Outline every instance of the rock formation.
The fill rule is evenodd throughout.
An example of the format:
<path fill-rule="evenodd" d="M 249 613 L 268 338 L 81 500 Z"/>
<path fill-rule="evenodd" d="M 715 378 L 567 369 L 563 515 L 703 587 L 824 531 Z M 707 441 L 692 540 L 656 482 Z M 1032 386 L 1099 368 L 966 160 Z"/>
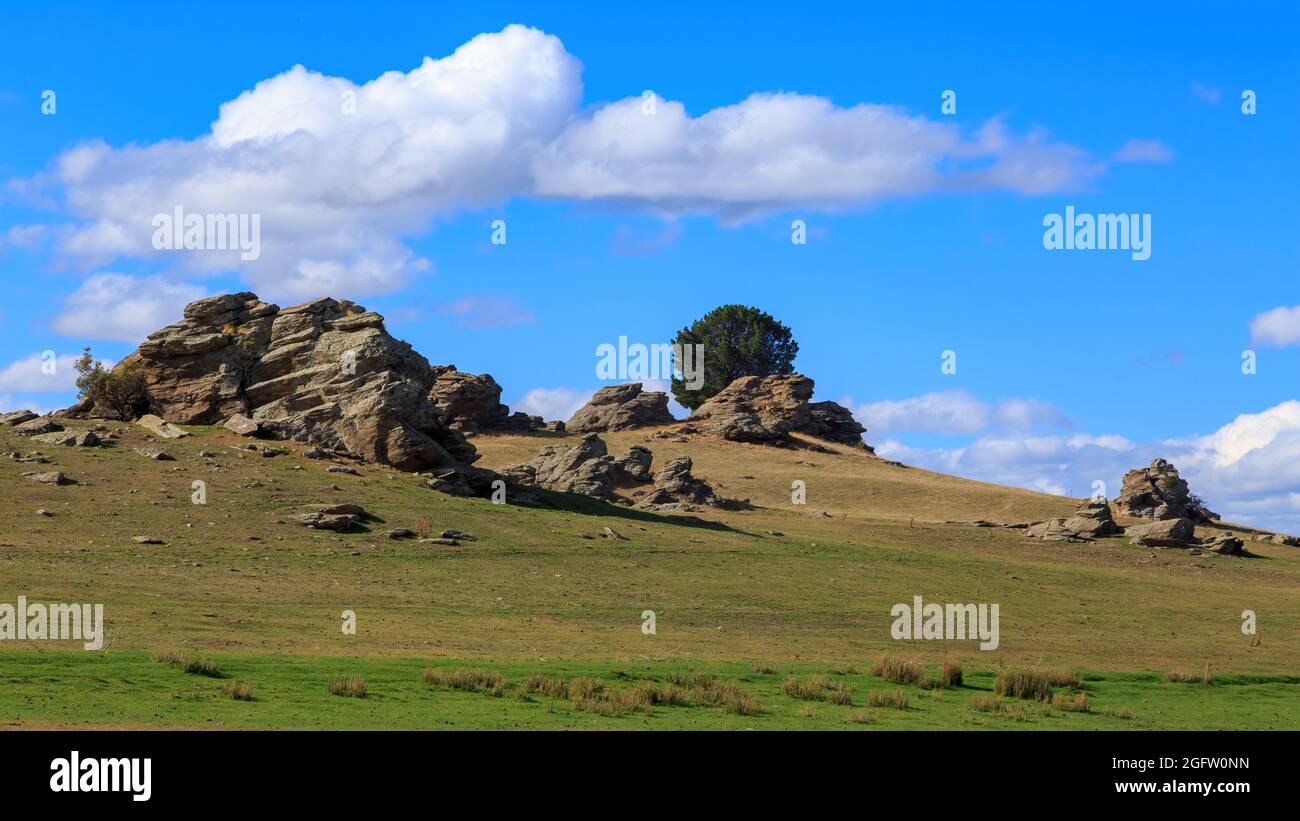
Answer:
<path fill-rule="evenodd" d="M 458 371 L 454 365 L 433 367 L 434 381 L 429 393 L 429 399 L 437 405 L 439 421 L 445 426 L 469 435 L 487 431 L 496 432 L 529 432 L 546 428 L 548 424 L 539 416 L 534 416 L 521 412 L 510 413 L 509 407 L 500 402 L 502 389 L 490 374 L 477 375 Z"/>
<path fill-rule="evenodd" d="M 479 455 L 463 435 L 444 422 L 442 410 L 430 396 L 437 374 L 424 357 L 387 333 L 381 316 L 349 301 L 322 298 L 284 309 L 262 302 L 251 292 L 210 297 L 187 305 L 181 321 L 155 332 L 122 362 L 134 362 L 145 376 L 150 411 L 170 424 L 220 424 L 238 414 L 258 423 L 261 436 L 307 442 L 327 450 L 344 453 L 407 470 L 451 469 L 478 493 L 489 493 L 492 473 L 470 467 Z M 64 415 L 96 416 L 96 408 L 84 401 Z"/>
<path fill-rule="evenodd" d="M 1110 506 L 1104 500 L 1096 501 L 1090 499 L 1084 501 L 1071 517 L 1052 519 L 1028 526 L 1025 530 L 1025 536 L 1039 538 L 1044 541 L 1061 541 L 1072 542 L 1089 541 L 1095 538 L 1121 533 L 1125 530 L 1115 523 Z"/>
<path fill-rule="evenodd" d="M 565 429 L 572 432 L 599 432 L 624 430 L 672 423 L 676 421 L 667 408 L 668 397 L 665 393 L 644 391 L 641 383 L 630 383 L 602 388 L 566 422 Z"/>
<path fill-rule="evenodd" d="M 786 444 L 792 433 L 802 433 L 871 451 L 860 438 L 865 429 L 853 417 L 849 410 L 833 402 L 809 403 L 814 387 L 813 379 L 797 374 L 741 377 L 699 406 L 687 421 L 708 432 L 733 441 L 769 444 Z"/>
<path fill-rule="evenodd" d="M 1186 518 L 1196 522 L 1205 522 L 1219 519 L 1218 515 L 1206 509 L 1189 491 L 1187 483 L 1180 477 L 1177 470 L 1165 460 L 1157 458 L 1152 461 L 1149 467 L 1130 470 L 1123 478 L 1121 492 L 1116 501 L 1116 509 L 1120 514 L 1139 518 L 1159 520 Z"/>
<path fill-rule="evenodd" d="M 531 462 L 503 468 L 502 474 L 516 484 L 582 495 L 606 501 L 621 501 L 646 510 L 696 510 L 703 506 L 730 507 L 744 504 L 722 499 L 706 482 L 691 476 L 692 462 L 687 456 L 671 460 L 658 473 L 652 473 L 653 453 L 642 445 L 632 445 L 625 454 L 616 458 L 609 454 L 605 442 L 593 432 L 573 446 L 555 445 L 543 448 Z"/>

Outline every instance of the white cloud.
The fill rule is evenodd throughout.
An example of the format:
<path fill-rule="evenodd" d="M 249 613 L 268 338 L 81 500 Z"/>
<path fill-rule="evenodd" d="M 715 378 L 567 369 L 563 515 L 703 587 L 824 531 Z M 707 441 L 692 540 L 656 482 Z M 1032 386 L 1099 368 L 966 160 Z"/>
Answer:
<path fill-rule="evenodd" d="M 955 126 L 908 114 L 894 106 L 871 104 L 837 107 L 825 98 L 788 93 L 757 93 L 741 102 L 691 117 L 680 102 L 653 97 L 653 113 L 647 113 L 647 98 L 629 98 L 601 107 L 589 117 L 575 121 L 532 162 L 537 193 L 545 196 L 636 205 L 664 214 L 713 213 L 729 223 L 791 207 L 840 208 L 943 190 L 994 189 L 1033 195 L 1072 188 L 1100 171 L 1079 150 L 1036 134 L 1021 138 L 1011 136 L 994 120 L 971 138 L 965 138 Z"/>
<path fill-rule="evenodd" d="M 681 103 L 655 98 L 655 114 L 643 114 L 641 97 L 626 99 L 581 113 L 581 65 L 555 36 L 514 24 L 497 33 L 479 35 L 447 56 L 359 84 L 296 66 L 223 103 L 209 133 L 198 138 L 119 147 L 92 140 L 62 152 L 47 173 L 9 183 L 10 190 L 32 201 L 61 201 L 75 221 L 57 233 L 55 253 L 87 270 L 125 258 L 150 258 L 192 273 L 236 269 L 265 298 L 289 302 L 328 294 L 350 296 L 397 291 L 431 266 L 405 243 L 450 214 L 532 195 L 635 206 L 659 215 L 706 211 L 729 223 L 791 207 L 835 209 L 939 191 L 995 190 L 1034 195 L 1076 188 L 1102 169 L 1079 149 L 1038 134 L 1012 135 L 995 119 L 969 135 L 954 125 L 874 103 L 840 107 L 823 98 L 789 93 L 761 93 L 691 118 Z M 257 214 L 260 219 L 260 257 L 241 261 L 238 250 L 154 250 L 154 217 L 179 207 L 187 214 Z"/>
<path fill-rule="evenodd" d="M 426 232 L 433 219 L 461 208 L 493 204 L 529 188 L 528 161 L 538 145 L 557 135 L 576 109 L 581 95 L 580 65 L 554 36 L 514 25 L 498 33 L 479 35 L 443 59 L 427 59 L 409 72 L 390 71 L 363 85 L 294 67 L 223 104 L 208 136 L 114 149 L 100 142 L 86 143 L 62 154 L 53 174 L 66 193 L 67 208 L 85 222 L 61 242 L 61 252 L 94 266 L 120 256 L 162 256 L 194 271 L 240 268 L 237 251 L 154 251 L 152 217 L 181 205 L 187 213 L 260 213 L 261 257 L 242 264 L 243 275 L 265 298 L 308 298 L 326 294 L 353 296 L 397 290 L 429 265 L 404 245 L 400 237 Z"/>
<path fill-rule="evenodd" d="M 1279 347 L 1300 344 L 1300 306 L 1290 307 L 1281 306 L 1255 316 L 1249 323 L 1252 344 Z"/>
<path fill-rule="evenodd" d="M 438 307 L 438 313 L 453 317 L 459 326 L 473 328 L 488 328 L 507 327 L 535 323 L 537 319 L 536 315 L 524 305 L 512 297 L 487 294 L 471 294 Z"/>
<path fill-rule="evenodd" d="M 1166 163 L 1173 159 L 1173 152 L 1161 141 L 1157 139 L 1146 139 L 1134 138 L 1127 141 L 1116 153 L 1114 157 L 1115 162 L 1130 163 Z"/>
<path fill-rule="evenodd" d="M 1191 488 L 1228 521 L 1296 532 L 1300 527 L 1300 401 L 1290 400 L 1258 413 L 1242 414 L 1210 435 L 1136 444 L 1121 436 L 1077 434 L 1066 436 L 1001 433 L 982 436 L 958 448 L 913 448 L 892 437 L 876 445 L 877 452 L 884 457 L 942 472 L 991 482 L 1078 497 L 1090 496 L 1094 480 L 1102 480 L 1111 499 L 1119 492 L 1124 472 L 1147 465 L 1156 456 L 1174 463 Z"/>
<path fill-rule="evenodd" d="M 520 410 L 532 415 L 541 415 L 544 419 L 566 421 L 591 398 L 593 391 L 582 392 L 566 388 L 534 388 L 526 393 L 513 409 Z"/>
<path fill-rule="evenodd" d="M 184 305 L 205 295 L 204 290 L 196 285 L 173 282 L 158 276 L 138 278 L 118 273 L 100 273 L 87 278 L 65 301 L 60 312 L 53 321 L 53 328 L 61 334 L 80 338 L 114 340 L 137 343 L 156 330 L 181 319 Z"/>
<path fill-rule="evenodd" d="M 1193 81 L 1190 85 L 1190 91 L 1193 96 L 1204 102 L 1212 104 L 1218 104 L 1221 99 L 1221 91 L 1216 88 L 1210 87 L 1201 83 Z"/>
<path fill-rule="evenodd" d="M 840 401 L 853 410 L 855 417 L 873 433 L 922 432 L 945 434 L 973 434 L 991 429 L 1024 430 L 1043 428 L 1067 428 L 1071 424 L 1055 406 L 1042 400 L 1013 398 L 991 403 L 980 400 L 963 389 L 929 393 L 901 400 L 884 400 L 855 406 L 850 398 Z"/>
<path fill-rule="evenodd" d="M 66 392 L 74 389 L 77 376 L 74 365 L 80 355 L 68 353 L 46 357 L 45 352 L 35 352 L 24 358 L 13 362 L 0 371 L 0 392 L 24 392 L 33 393 Z M 108 360 L 99 360 L 108 368 L 114 363 Z"/>

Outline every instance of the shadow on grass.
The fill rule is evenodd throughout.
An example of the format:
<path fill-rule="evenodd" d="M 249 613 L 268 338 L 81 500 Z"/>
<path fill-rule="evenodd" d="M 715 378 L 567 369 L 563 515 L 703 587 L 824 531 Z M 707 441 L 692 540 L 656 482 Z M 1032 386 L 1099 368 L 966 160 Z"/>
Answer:
<path fill-rule="evenodd" d="M 631 508 L 605 502 L 576 494 L 565 493 L 530 487 L 530 491 L 536 492 L 540 502 L 540 507 L 593 516 L 608 517 L 643 523 L 667 524 L 723 532 L 728 532 L 759 538 L 758 535 L 734 528 L 724 523 L 702 519 L 696 516 L 683 514 L 665 514 Z"/>

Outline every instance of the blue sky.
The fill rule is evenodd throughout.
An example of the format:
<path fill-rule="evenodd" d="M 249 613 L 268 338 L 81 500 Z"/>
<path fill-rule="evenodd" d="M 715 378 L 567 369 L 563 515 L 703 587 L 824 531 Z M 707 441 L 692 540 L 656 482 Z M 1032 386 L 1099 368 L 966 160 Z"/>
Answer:
<path fill-rule="evenodd" d="M 495 375 L 511 405 L 558 416 L 596 387 L 594 348 L 619 337 L 656 343 L 718 304 L 743 301 L 790 324 L 801 347 L 796 369 L 816 379 L 818 398 L 850 403 L 883 453 L 935 469 L 1078 496 L 1159 454 L 1170 458 L 1225 516 L 1281 527 L 1300 527 L 1300 348 L 1296 287 L 1297 48 L 1279 6 L 1234 6 L 1231 20 L 1120 4 L 1024 9 L 1001 16 L 964 8 L 865 11 L 857 4 L 625 8 L 568 4 L 223 4 L 220 9 L 139 3 L 112 9 L 57 2 L 6 11 L 5 47 L 0 50 L 0 312 L 0 405 L 51 409 L 71 402 L 67 381 L 41 374 L 32 355 L 93 350 L 115 360 L 194 296 L 248 288 L 284 306 L 324 291 L 385 313 L 391 329 L 435 362 Z M 227 256 L 185 257 L 149 249 L 139 226 L 182 194 L 203 207 L 262 213 L 265 255 L 253 266 Z M 1069 206 L 1080 212 L 1151 214 L 1152 257 L 1135 262 L 1127 252 L 1044 250 L 1042 219 Z M 484 34 L 491 35 L 431 92 L 402 76 Z M 359 94 L 361 120 L 333 123 L 340 88 Z M 646 89 L 656 93 L 656 113 L 637 121 Z M 794 219 L 807 222 L 808 244 L 789 242 Z M 494 219 L 507 221 L 506 245 L 489 242 Z M 1242 350 L 1257 352 L 1257 374 L 1242 374 Z M 957 352 L 957 373 L 940 373 L 942 351 Z M 1242 90 L 1256 92 L 1257 114 L 1241 113 Z M 956 91 L 956 115 L 940 111 L 942 92 Z M 41 113 L 44 90 L 56 92 L 56 113 Z M 225 112 L 219 107 L 280 76 Z"/>

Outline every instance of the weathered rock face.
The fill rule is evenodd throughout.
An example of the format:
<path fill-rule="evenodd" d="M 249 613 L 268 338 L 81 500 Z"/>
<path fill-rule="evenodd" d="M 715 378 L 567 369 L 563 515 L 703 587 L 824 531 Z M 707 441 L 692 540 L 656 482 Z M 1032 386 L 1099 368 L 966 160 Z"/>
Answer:
<path fill-rule="evenodd" d="M 1025 536 L 1039 538 L 1045 541 L 1057 541 L 1074 542 L 1089 541 L 1095 538 L 1125 532 L 1114 520 L 1110 506 L 1104 501 L 1085 500 L 1071 517 L 1052 519 L 1026 527 Z"/>
<path fill-rule="evenodd" d="M 602 388 L 567 421 L 565 429 L 572 432 L 596 432 L 624 430 L 672 423 L 676 421 L 667 408 L 668 396 L 661 392 L 646 392 L 639 382 Z"/>
<path fill-rule="evenodd" d="M 646 509 L 674 508 L 687 509 L 697 506 L 723 506 L 724 502 L 707 483 L 692 476 L 693 461 L 688 457 L 683 456 L 671 460 L 659 471 L 654 475 L 652 491 L 637 502 L 636 507 Z"/>
<path fill-rule="evenodd" d="M 809 403 L 814 387 L 813 379 L 797 374 L 741 377 L 698 407 L 687 421 L 697 425 L 704 431 L 734 441 L 770 444 L 782 444 L 788 441 L 791 433 L 802 433 L 874 452 L 860 439 L 865 430 L 853 417 L 851 411 L 833 402 Z"/>
<path fill-rule="evenodd" d="M 1116 508 L 1120 514 L 1140 518 L 1159 520 L 1186 518 L 1194 522 L 1216 520 L 1220 517 L 1205 508 L 1191 496 L 1187 484 L 1179 475 L 1177 470 L 1165 460 L 1156 458 L 1152 461 L 1149 467 L 1132 470 L 1125 474 L 1120 494 L 1116 501 Z"/>
<path fill-rule="evenodd" d="M 463 474 L 477 492 L 488 492 L 492 474 L 468 467 L 478 458 L 475 450 L 460 433 L 444 424 L 438 407 L 429 397 L 436 375 L 425 358 L 387 333 L 381 316 L 349 301 L 324 298 L 284 309 L 260 301 L 252 292 L 209 297 L 186 306 L 183 320 L 153 333 L 127 360 L 135 362 L 145 376 L 151 411 L 166 421 L 181 424 L 218 424 L 238 414 L 257 422 L 262 436 L 307 442 L 331 451 L 343 452 L 402 469 L 452 468 Z M 77 413 L 94 416 L 94 408 L 78 407 Z"/>
<path fill-rule="evenodd" d="M 490 374 L 476 375 L 459 371 L 453 365 L 433 367 L 434 381 L 429 393 L 429 399 L 437 405 L 439 422 L 452 429 L 469 435 L 485 431 L 500 432 L 527 432 L 544 429 L 547 423 L 539 416 L 534 416 L 521 412 L 510 413 L 509 407 L 500 402 L 502 389 Z"/>
<path fill-rule="evenodd" d="M 1153 547 L 1189 547 L 1193 542 L 1195 529 L 1192 520 L 1185 518 L 1159 520 L 1148 524 L 1128 526 L 1125 531 L 1132 544 Z"/>
<path fill-rule="evenodd" d="M 0 415 L 0 423 L 6 424 L 17 425 L 37 418 L 37 415 L 29 410 L 17 410 Z"/>

